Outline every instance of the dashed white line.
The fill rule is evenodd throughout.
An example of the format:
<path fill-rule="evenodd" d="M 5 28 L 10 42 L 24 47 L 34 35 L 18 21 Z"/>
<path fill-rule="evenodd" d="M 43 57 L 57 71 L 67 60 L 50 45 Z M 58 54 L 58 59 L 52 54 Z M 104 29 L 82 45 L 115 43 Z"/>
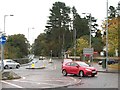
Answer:
<path fill-rule="evenodd" d="M 3 83 L 13 86 L 19 88 L 24 88 L 20 86 L 15 84 L 10 83 L 5 81 L 0 81 Z"/>

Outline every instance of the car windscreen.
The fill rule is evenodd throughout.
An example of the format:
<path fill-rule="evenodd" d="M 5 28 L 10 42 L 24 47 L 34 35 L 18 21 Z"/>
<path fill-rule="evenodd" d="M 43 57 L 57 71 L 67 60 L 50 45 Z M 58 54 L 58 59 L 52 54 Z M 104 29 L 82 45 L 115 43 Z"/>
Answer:
<path fill-rule="evenodd" d="M 80 66 L 87 67 L 89 67 L 89 65 L 84 62 L 77 62 Z"/>

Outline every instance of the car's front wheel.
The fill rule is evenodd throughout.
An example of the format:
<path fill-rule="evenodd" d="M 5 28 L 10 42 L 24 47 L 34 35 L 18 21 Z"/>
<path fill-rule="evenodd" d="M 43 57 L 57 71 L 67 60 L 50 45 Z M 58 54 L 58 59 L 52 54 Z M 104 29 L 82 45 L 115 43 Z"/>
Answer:
<path fill-rule="evenodd" d="M 20 67 L 20 65 L 17 65 L 16 68 L 19 69 Z"/>
<path fill-rule="evenodd" d="M 84 77 L 84 72 L 82 71 L 80 71 L 79 74 L 80 77 Z"/>
<path fill-rule="evenodd" d="M 92 76 L 93 77 L 95 77 L 94 73 Z"/>
<path fill-rule="evenodd" d="M 4 68 L 7 69 L 10 67 L 7 65 L 6 64 Z"/>
<path fill-rule="evenodd" d="M 62 74 L 65 76 L 67 76 L 67 74 L 66 70 L 62 70 Z"/>

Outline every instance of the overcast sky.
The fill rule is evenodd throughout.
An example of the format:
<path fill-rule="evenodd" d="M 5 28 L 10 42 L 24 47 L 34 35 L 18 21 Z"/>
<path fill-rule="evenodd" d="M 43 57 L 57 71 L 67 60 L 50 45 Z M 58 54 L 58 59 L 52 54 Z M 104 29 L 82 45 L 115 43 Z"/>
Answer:
<path fill-rule="evenodd" d="M 5 31 L 7 35 L 20 34 L 24 34 L 28 39 L 28 33 L 29 35 L 29 40 L 31 44 L 36 37 L 37 39 L 37 37 L 40 33 L 44 32 L 44 31 L 48 17 L 50 14 L 50 13 L 49 9 L 52 8 L 54 2 L 58 1 L 58 0 L 5 0 L 0 0 L 0 31 L 4 31 L 4 15 L 9 15 L 11 14 L 15 16 L 11 17 L 13 16 L 7 16 L 5 20 L 6 21 L 5 26 Z M 97 19 L 98 19 L 99 24 L 106 16 L 106 2 L 107 0 L 59 0 L 60 1 L 60 2 L 64 2 L 66 5 L 67 6 L 71 6 L 69 7 L 75 6 L 75 7 L 80 15 L 82 15 L 82 13 L 90 13 Z M 110 6 L 111 5 L 115 7 L 117 7 L 119 0 L 108 0 Z M 29 34 L 28 31 L 28 27 L 29 29 Z M 34 28 L 34 29 L 31 28 L 35 27 Z"/>

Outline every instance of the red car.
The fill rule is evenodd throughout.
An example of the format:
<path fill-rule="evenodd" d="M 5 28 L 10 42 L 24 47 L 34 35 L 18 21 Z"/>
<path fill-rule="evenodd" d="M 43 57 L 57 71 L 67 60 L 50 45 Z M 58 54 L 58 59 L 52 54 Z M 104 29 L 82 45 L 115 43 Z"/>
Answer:
<path fill-rule="evenodd" d="M 72 74 L 79 75 L 81 77 L 85 76 L 89 76 L 89 75 L 93 77 L 97 74 L 97 69 L 95 69 L 95 68 L 90 66 L 84 62 L 78 61 L 70 61 L 72 62 L 68 62 L 64 64 L 63 62 L 62 67 L 62 74 L 65 76 L 67 76 L 67 74 Z"/>

